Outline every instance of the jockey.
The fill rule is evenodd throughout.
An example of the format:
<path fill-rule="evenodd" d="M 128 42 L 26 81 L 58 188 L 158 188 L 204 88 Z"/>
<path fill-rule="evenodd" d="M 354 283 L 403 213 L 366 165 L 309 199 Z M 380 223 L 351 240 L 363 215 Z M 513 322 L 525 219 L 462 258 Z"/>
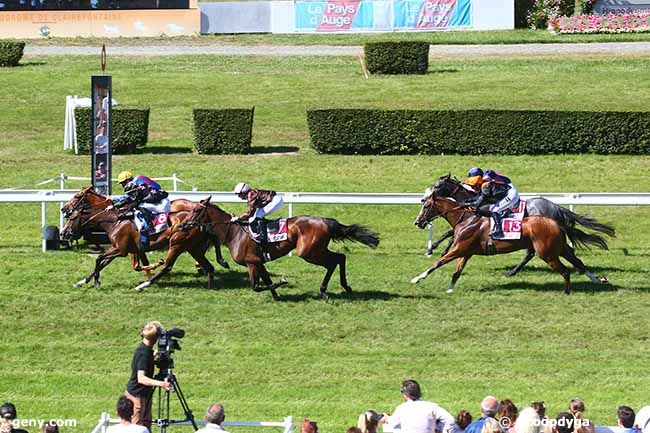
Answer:
<path fill-rule="evenodd" d="M 169 213 L 171 205 L 171 201 L 167 198 L 168 193 L 164 191 L 158 183 L 145 176 L 135 176 L 129 171 L 123 171 L 118 176 L 117 182 L 123 187 L 125 194 L 114 199 L 115 207 L 122 207 L 128 205 L 132 205 L 139 210 L 138 217 L 142 224 L 141 231 L 142 245 L 142 250 L 146 249 L 148 242 L 148 235 L 154 218 L 154 214 Z"/>
<path fill-rule="evenodd" d="M 247 184 L 242 182 L 236 185 L 234 192 L 241 199 L 247 201 L 248 208 L 242 215 L 231 218 L 231 222 L 235 222 L 247 219 L 248 221 L 258 233 L 258 239 L 260 243 L 267 243 L 267 233 L 265 216 L 278 211 L 283 205 L 283 198 L 274 191 L 254 189 Z"/>
<path fill-rule="evenodd" d="M 480 180 L 476 180 L 476 185 L 480 188 L 480 192 L 476 198 L 468 200 L 462 205 L 466 207 L 473 207 L 477 209 L 477 213 L 483 216 L 490 216 L 494 221 L 494 228 L 490 235 L 495 239 L 503 237 L 502 224 L 502 217 L 510 210 L 516 208 L 519 204 L 519 195 L 511 180 L 507 177 L 493 170 L 487 170 Z M 478 177 L 478 172 L 472 169 L 469 174 L 471 179 L 473 179 L 472 174 Z"/>
<path fill-rule="evenodd" d="M 483 179 L 484 173 L 482 169 L 478 167 L 474 167 L 469 170 L 468 174 L 468 178 L 462 183 L 463 187 L 469 191 L 475 193 L 475 194 L 480 192 L 480 188 L 482 183 L 483 183 Z"/>

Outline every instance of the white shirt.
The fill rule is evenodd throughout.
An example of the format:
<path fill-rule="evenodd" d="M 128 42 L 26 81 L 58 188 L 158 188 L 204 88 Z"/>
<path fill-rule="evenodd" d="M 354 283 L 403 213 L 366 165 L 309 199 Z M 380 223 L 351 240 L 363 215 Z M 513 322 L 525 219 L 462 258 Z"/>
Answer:
<path fill-rule="evenodd" d="M 106 431 L 108 433 L 149 433 L 148 429 L 143 426 L 135 424 L 130 424 L 126 425 L 121 423 L 119 424 L 110 426 Z"/>
<path fill-rule="evenodd" d="M 194 433 L 228 433 L 227 431 L 223 429 L 221 425 L 211 423 L 207 423 L 205 427 L 198 430 Z"/>
<path fill-rule="evenodd" d="M 421 400 L 407 400 L 406 402 L 398 406 L 394 412 L 387 420 L 388 425 L 394 428 L 399 428 L 402 433 L 434 433 L 436 428 L 436 424 L 439 420 L 443 424 L 442 433 L 452 433 L 455 425 L 455 419 L 450 413 L 435 403 Z"/>
<path fill-rule="evenodd" d="M 101 154 L 108 153 L 108 136 L 100 134 L 95 137 L 95 145 L 94 149 L 95 153 Z"/>

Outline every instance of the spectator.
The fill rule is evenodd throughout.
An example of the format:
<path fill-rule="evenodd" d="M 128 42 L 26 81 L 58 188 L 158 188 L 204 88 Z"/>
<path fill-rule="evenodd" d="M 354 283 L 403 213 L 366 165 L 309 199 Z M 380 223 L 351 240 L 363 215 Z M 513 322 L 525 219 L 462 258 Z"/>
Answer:
<path fill-rule="evenodd" d="M 494 418 L 486 418 L 483 424 L 482 433 L 503 433 L 503 431 L 498 421 Z"/>
<path fill-rule="evenodd" d="M 531 403 L 531 407 L 536 411 L 539 416 L 541 425 L 540 430 L 541 433 L 552 433 L 552 427 L 548 417 L 546 416 L 545 411 L 546 409 L 544 401 L 535 401 Z"/>
<path fill-rule="evenodd" d="M 399 427 L 402 433 L 434 433 L 436 429 L 436 424 L 441 421 L 441 433 L 453 433 L 455 426 L 455 421 L 450 413 L 435 403 L 427 401 L 421 400 L 421 391 L 418 383 L 414 380 L 407 380 L 402 383 L 401 392 L 405 402 L 399 405 L 391 416 L 385 414 L 381 421 L 387 423 L 390 427 L 395 428 Z"/>
<path fill-rule="evenodd" d="M 372 410 L 368 410 L 359 416 L 357 426 L 360 429 L 361 433 L 376 433 L 381 416 L 376 411 Z"/>
<path fill-rule="evenodd" d="M 120 424 L 112 425 L 107 429 L 107 433 L 148 433 L 148 429 L 144 426 L 132 423 L 132 419 L 134 411 L 134 406 L 133 402 L 123 395 L 117 400 L 116 411 L 120 420 Z"/>
<path fill-rule="evenodd" d="M 569 402 L 569 413 L 573 415 L 576 421 L 581 421 L 574 424 L 574 433 L 595 433 L 595 426 L 590 420 L 584 419 L 583 414 L 586 409 L 583 401 L 579 399 L 575 398 Z"/>
<path fill-rule="evenodd" d="M 495 397 L 491 396 L 487 396 L 482 400 L 481 405 L 481 417 L 475 421 L 466 428 L 466 433 L 481 433 L 486 419 L 495 417 L 498 411 L 499 402 Z"/>
<path fill-rule="evenodd" d="M 456 428 L 454 429 L 454 433 L 464 433 L 467 426 L 472 423 L 472 416 L 469 412 L 465 410 L 461 410 L 457 415 L 455 419 L 456 423 Z"/>
<path fill-rule="evenodd" d="M 26 430 L 14 428 L 14 422 L 17 418 L 17 414 L 16 407 L 12 403 L 8 402 L 0 406 L 0 432 L 5 433 L 27 433 Z"/>
<path fill-rule="evenodd" d="M 213 403 L 206 411 L 205 420 L 207 421 L 207 425 L 204 428 L 197 430 L 197 433 L 228 433 L 223 429 L 222 424 L 225 419 L 225 413 L 223 405 L 219 403 Z"/>
<path fill-rule="evenodd" d="M 55 421 L 51 420 L 44 424 L 42 428 L 41 433 L 59 433 L 59 430 L 58 425 Z"/>
<path fill-rule="evenodd" d="M 353 426 L 349 428 L 348 429 L 346 433 L 362 433 L 362 431 L 359 427 Z"/>
<path fill-rule="evenodd" d="M 650 433 L 650 406 L 646 406 L 641 408 L 637 414 L 635 418 L 635 426 L 638 431 L 642 433 Z"/>
<path fill-rule="evenodd" d="M 510 399 L 505 399 L 500 401 L 498 410 L 497 415 L 498 419 L 503 431 L 509 433 L 515 433 L 514 428 L 518 414 L 518 410 L 516 406 Z"/>
<path fill-rule="evenodd" d="M 575 422 L 575 418 L 572 414 L 567 412 L 564 412 L 557 415 L 555 425 L 553 428 L 553 433 L 574 433 Z"/>
<path fill-rule="evenodd" d="M 305 418 L 301 427 L 301 433 L 318 433 L 318 429 L 317 422 L 309 420 L 308 418 Z"/>
<path fill-rule="evenodd" d="M 525 407 L 518 415 L 517 421 L 515 424 L 515 433 L 540 433 L 540 422 L 541 420 L 536 410 L 530 407 Z"/>
<path fill-rule="evenodd" d="M 570 413 L 575 416 L 577 412 L 585 412 L 585 405 L 583 401 L 579 399 L 575 398 L 569 401 L 569 413 Z"/>
<path fill-rule="evenodd" d="M 619 427 L 623 427 L 621 433 L 635 433 L 636 431 L 634 428 L 635 417 L 635 413 L 633 409 L 627 406 L 620 406 L 617 411 L 618 423 Z"/>

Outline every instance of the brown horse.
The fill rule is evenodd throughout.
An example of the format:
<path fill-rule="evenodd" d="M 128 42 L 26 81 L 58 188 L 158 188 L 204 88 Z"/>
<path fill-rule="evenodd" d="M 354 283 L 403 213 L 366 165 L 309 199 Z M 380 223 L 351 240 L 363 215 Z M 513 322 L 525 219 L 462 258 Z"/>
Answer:
<path fill-rule="evenodd" d="M 329 241 L 353 241 L 361 243 L 373 249 L 377 247 L 380 241 L 378 235 L 367 228 L 359 225 L 346 226 L 333 219 L 316 217 L 302 216 L 287 219 L 288 233 L 287 240 L 267 245 L 266 251 L 272 260 L 286 255 L 295 249 L 298 256 L 310 263 L 326 268 L 326 274 L 320 286 L 320 293 L 324 300 L 328 298 L 327 287 L 334 270 L 339 267 L 341 285 L 346 292 L 351 292 L 346 275 L 346 255 L 328 250 Z M 171 269 L 177 257 L 183 250 L 183 245 L 191 236 L 191 230 L 204 229 L 218 237 L 219 241 L 228 247 L 235 262 L 248 268 L 250 282 L 254 291 L 270 290 L 273 298 L 279 299 L 275 289 L 288 283 L 284 280 L 274 284 L 264 265 L 265 260 L 260 248 L 252 239 L 247 229 L 239 223 L 230 223 L 231 215 L 214 205 L 210 204 L 209 198 L 200 202 L 201 206 L 194 208 L 185 223 L 175 226 L 171 239 L 170 248 L 164 263 L 164 268 L 149 280 L 141 284 L 141 288 L 147 287 Z M 265 285 L 260 286 L 260 278 Z"/>
<path fill-rule="evenodd" d="M 422 207 L 414 224 L 422 229 L 435 218 L 444 217 L 454 230 L 454 242 L 450 251 L 438 260 L 428 269 L 411 280 L 412 283 L 418 283 L 436 269 L 457 258 L 456 268 L 447 292 L 451 293 L 467 262 L 474 255 L 504 254 L 523 249 L 532 250 L 554 270 L 564 277 L 564 292 L 569 294 L 571 290 L 569 271 L 558 258 L 563 257 L 581 272 L 586 274 L 593 282 L 606 283 L 606 279 L 597 276 L 587 270 L 583 262 L 577 258 L 573 249 L 566 243 L 565 232 L 577 229 L 560 225 L 557 221 L 546 217 L 536 216 L 523 218 L 521 239 L 515 240 L 493 240 L 494 253 L 488 248 L 490 227 L 490 220 L 486 217 L 480 217 L 460 205 L 456 199 L 445 197 L 438 197 L 434 188 L 424 197 Z M 594 235 L 581 239 L 588 244 L 599 245 L 591 237 L 602 239 Z"/>
<path fill-rule="evenodd" d="M 100 286 L 99 276 L 102 269 L 110 263 L 116 257 L 125 256 L 130 253 L 133 255 L 133 267 L 137 270 L 149 270 L 147 258 L 140 248 L 140 234 L 135 225 L 129 218 L 125 218 L 123 212 L 115 209 L 107 210 L 108 206 L 113 203 L 109 199 L 95 192 L 90 186 L 79 191 L 61 210 L 68 219 L 61 236 L 65 239 L 77 239 L 92 226 L 107 233 L 111 242 L 111 248 L 98 256 L 94 270 L 88 276 L 76 283 L 75 288 L 87 283 L 94 277 L 96 287 Z M 199 204 L 185 200 L 175 200 L 172 204 L 169 219 L 170 227 L 156 236 L 149 245 L 149 250 L 160 249 L 168 245 L 173 226 L 179 224 L 189 215 L 188 211 Z M 204 234 L 200 239 L 201 248 L 190 252 L 200 265 L 208 274 L 208 286 L 212 289 L 214 268 L 205 258 L 205 254 L 209 238 Z M 138 257 L 144 262 L 146 268 L 141 268 L 137 262 Z M 219 259 L 218 241 L 215 245 Z"/>

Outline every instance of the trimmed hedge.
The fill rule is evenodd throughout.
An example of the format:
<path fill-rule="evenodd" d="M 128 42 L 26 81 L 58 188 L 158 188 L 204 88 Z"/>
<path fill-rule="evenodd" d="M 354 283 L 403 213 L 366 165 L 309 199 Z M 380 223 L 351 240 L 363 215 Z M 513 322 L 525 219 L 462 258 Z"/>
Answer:
<path fill-rule="evenodd" d="M 25 44 L 24 42 L 11 41 L 3 40 L 5 41 L 0 40 L 0 67 L 10 67 L 17 66 L 19 62 L 23 55 Z"/>
<path fill-rule="evenodd" d="M 368 71 L 375 74 L 426 74 L 428 69 L 429 49 L 429 42 L 405 41 L 403 42 L 384 42 L 366 43 L 364 47 L 365 60 Z"/>
<path fill-rule="evenodd" d="M 248 152 L 251 148 L 254 107 L 247 109 L 193 109 L 194 144 L 198 154 L 239 154 Z"/>
<path fill-rule="evenodd" d="M 113 107 L 111 111 L 112 143 L 112 154 L 128 154 L 136 152 L 136 148 L 145 146 L 148 140 L 148 130 L 150 109 L 129 109 Z M 91 120 L 92 112 L 90 108 L 77 108 L 75 111 L 75 117 L 79 152 L 85 154 L 89 154 L 92 148 Z"/>
<path fill-rule="evenodd" d="M 591 153 L 606 154 L 650 154 L 650 112 L 514 111 L 488 110 L 451 111 L 383 110 L 357 109 L 308 110 L 307 119 L 312 146 L 320 153 L 347 154 L 534 154 Z"/>

